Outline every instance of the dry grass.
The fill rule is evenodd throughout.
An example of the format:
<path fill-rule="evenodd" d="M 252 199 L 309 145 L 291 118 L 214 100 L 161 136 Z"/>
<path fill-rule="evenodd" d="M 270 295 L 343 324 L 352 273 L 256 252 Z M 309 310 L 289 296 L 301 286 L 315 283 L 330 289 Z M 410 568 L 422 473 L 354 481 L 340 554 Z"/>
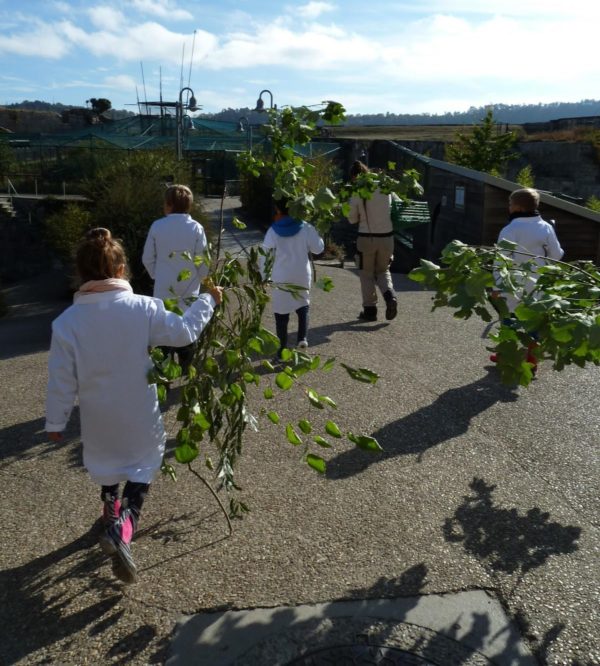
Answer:
<path fill-rule="evenodd" d="M 408 125 L 394 126 L 390 125 L 380 126 L 365 126 L 354 125 L 350 126 L 328 128 L 333 138 L 364 140 L 376 140 L 421 141 L 437 141 L 450 142 L 455 140 L 457 132 L 468 134 L 473 130 L 474 125 Z M 520 130 L 519 126 L 508 126 L 512 130 Z"/>

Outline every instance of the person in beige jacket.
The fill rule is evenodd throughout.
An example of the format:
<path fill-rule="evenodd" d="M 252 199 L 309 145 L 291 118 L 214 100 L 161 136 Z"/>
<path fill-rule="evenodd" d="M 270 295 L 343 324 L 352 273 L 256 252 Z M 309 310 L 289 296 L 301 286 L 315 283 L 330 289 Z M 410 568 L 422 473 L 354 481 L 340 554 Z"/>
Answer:
<path fill-rule="evenodd" d="M 377 287 L 379 287 L 386 304 L 385 316 L 388 321 L 394 319 L 397 314 L 397 301 L 393 286 L 389 267 L 393 258 L 394 239 L 391 215 L 392 202 L 396 195 L 382 193 L 378 188 L 368 200 L 355 195 L 351 197 L 348 219 L 351 224 L 358 224 L 357 252 L 359 259 L 359 270 L 363 307 L 358 318 L 365 321 L 377 321 Z M 360 161 L 354 161 L 349 174 L 352 180 L 362 173 L 368 172 L 369 168 Z"/>

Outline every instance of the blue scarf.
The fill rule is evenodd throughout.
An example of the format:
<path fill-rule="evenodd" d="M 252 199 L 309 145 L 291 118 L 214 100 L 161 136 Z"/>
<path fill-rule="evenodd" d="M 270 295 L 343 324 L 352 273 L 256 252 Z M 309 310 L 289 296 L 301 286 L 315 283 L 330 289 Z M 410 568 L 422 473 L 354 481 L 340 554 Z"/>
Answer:
<path fill-rule="evenodd" d="M 272 228 L 279 236 L 286 237 L 290 237 L 296 235 L 300 230 L 304 224 L 303 220 L 298 220 L 289 216 L 285 216 L 272 223 Z"/>

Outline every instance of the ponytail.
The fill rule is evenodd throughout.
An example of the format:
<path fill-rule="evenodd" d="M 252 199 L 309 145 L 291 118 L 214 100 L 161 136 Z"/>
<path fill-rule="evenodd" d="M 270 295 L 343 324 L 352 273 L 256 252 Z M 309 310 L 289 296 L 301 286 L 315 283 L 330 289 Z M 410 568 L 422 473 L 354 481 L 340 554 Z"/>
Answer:
<path fill-rule="evenodd" d="M 105 228 L 99 227 L 88 231 L 79 244 L 76 254 L 76 268 L 82 283 L 92 280 L 101 280 L 117 277 L 122 269 L 124 278 L 128 276 L 128 271 L 126 255 L 123 247 L 120 241 L 113 238 L 111 232 Z"/>

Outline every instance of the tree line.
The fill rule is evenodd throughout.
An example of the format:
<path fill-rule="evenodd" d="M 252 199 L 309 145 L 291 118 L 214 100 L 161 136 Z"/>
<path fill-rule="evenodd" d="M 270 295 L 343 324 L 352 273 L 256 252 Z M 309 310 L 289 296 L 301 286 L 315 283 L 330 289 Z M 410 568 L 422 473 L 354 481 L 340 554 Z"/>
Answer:
<path fill-rule="evenodd" d="M 478 124 L 490 108 L 493 112 L 495 120 L 500 123 L 519 124 L 534 122 L 543 122 L 563 118 L 600 115 L 600 100 L 587 99 L 576 102 L 559 102 L 531 104 L 495 104 L 484 106 L 472 106 L 467 110 L 433 114 L 428 113 L 410 114 L 385 112 L 372 114 L 348 114 L 345 121 L 346 125 L 412 125 L 435 124 Z M 264 115 L 247 108 L 228 108 L 216 113 L 202 113 L 201 117 L 212 120 L 236 122 L 243 116 L 247 117 L 251 124 L 261 124 L 266 121 Z M 26 101 L 5 105 L 5 108 L 60 112 L 73 108 L 73 105 L 66 105 L 59 103 L 50 103 L 38 100 Z M 110 113 L 114 119 L 134 115 L 132 111 L 112 109 Z"/>

